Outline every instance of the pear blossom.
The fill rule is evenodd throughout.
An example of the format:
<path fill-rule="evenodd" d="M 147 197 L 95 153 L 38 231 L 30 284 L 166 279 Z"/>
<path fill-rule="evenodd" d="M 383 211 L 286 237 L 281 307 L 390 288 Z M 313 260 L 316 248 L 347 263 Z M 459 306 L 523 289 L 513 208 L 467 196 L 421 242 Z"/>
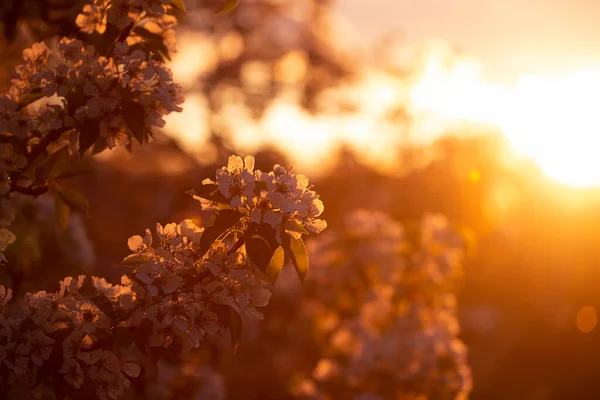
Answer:
<path fill-rule="evenodd" d="M 153 333 L 149 340 L 150 346 L 167 347 L 171 343 L 173 338 L 172 333 L 175 333 L 181 341 L 184 349 L 191 349 L 199 346 L 201 340 L 206 333 L 210 334 L 214 334 L 219 330 L 220 326 L 217 322 L 217 318 L 215 314 L 203 308 L 200 303 L 195 302 L 192 294 L 182 293 L 175 298 L 169 297 L 165 297 L 161 304 L 154 304 L 147 309 L 147 317 L 153 324 Z"/>
<path fill-rule="evenodd" d="M 230 156 L 226 167 L 217 170 L 216 181 L 207 179 L 202 182 L 203 185 L 216 185 L 220 194 L 229 201 L 227 205 L 233 208 L 242 207 L 247 210 L 252 223 L 270 225 L 276 233 L 276 239 L 279 243 L 283 243 L 282 233 L 284 232 L 297 239 L 305 234 L 322 232 L 327 226 L 326 222 L 319 218 L 325 209 L 317 193 L 313 190 L 306 176 L 289 171 L 279 164 L 274 165 L 273 171 L 267 173 L 259 170 L 254 171 L 254 159 L 247 157 L 243 160 L 240 156 Z M 205 209 L 218 210 L 222 207 L 216 199 L 210 198 L 206 199 L 201 196 L 194 195 L 195 199 L 200 201 Z"/>
<path fill-rule="evenodd" d="M 83 33 L 91 34 L 97 32 L 101 34 L 106 30 L 106 16 L 103 9 L 95 5 L 85 4 L 82 13 L 77 16 L 76 23 Z"/>
<path fill-rule="evenodd" d="M 456 311 L 456 280 L 462 266 L 462 245 L 444 216 L 427 214 L 423 217 L 418 235 L 410 243 L 402 225 L 383 213 L 365 210 L 358 210 L 347 216 L 342 233 L 328 233 L 320 241 L 310 243 L 309 252 L 313 261 L 308 281 L 310 296 L 302 301 L 306 315 L 317 320 L 326 320 L 328 315 L 345 314 L 345 319 L 335 319 L 330 323 L 317 325 L 317 341 L 323 349 L 324 356 L 333 351 L 338 356 L 334 375 L 326 357 L 318 362 L 308 380 L 317 398 L 327 398 L 327 381 L 341 377 L 355 398 L 386 398 L 389 394 L 366 390 L 373 374 L 384 374 L 389 385 L 400 388 L 410 386 L 412 395 L 428 395 L 428 387 L 436 387 L 436 393 L 445 398 L 466 398 L 472 387 L 465 346 L 458 337 L 460 331 Z M 440 368 L 441 359 L 451 359 L 452 367 Z M 352 299 L 342 296 L 352 290 Z"/>
<path fill-rule="evenodd" d="M 93 46 L 78 39 L 61 38 L 58 45 L 59 60 L 50 62 L 50 49 L 42 42 L 34 44 L 23 52 L 24 63 L 16 68 L 16 77 L 12 80 L 9 92 L 0 98 L 0 131 L 9 133 L 23 140 L 31 138 L 30 144 L 35 144 L 48 134 L 58 135 L 58 141 L 75 129 L 75 137 L 88 134 L 90 120 L 97 126 L 107 148 L 128 145 L 133 124 L 123 116 L 128 113 L 127 105 L 139 104 L 145 108 L 143 115 L 143 132 L 149 132 L 152 126 L 164 127 L 164 115 L 182 110 L 180 106 L 184 100 L 181 86 L 173 82 L 172 73 L 163 63 L 149 58 L 145 51 L 131 51 L 126 40 L 120 39 L 115 43 L 113 51 L 101 57 Z M 84 6 L 76 21 L 82 32 L 90 34 L 104 34 L 109 24 L 121 29 L 144 19 L 146 24 L 155 21 L 167 38 L 177 20 L 168 14 L 171 2 L 119 0 L 106 1 L 95 1 Z M 23 100 L 28 104 L 38 93 L 46 97 L 60 96 L 62 103 L 38 107 L 23 107 L 18 103 Z M 0 190 L 12 190 L 5 167 L 0 170 Z M 19 153 L 14 160 L 19 164 L 12 166 L 5 162 L 7 168 L 25 169 L 27 160 Z M 48 149 L 56 147 L 54 143 L 49 143 Z M 140 74 L 130 73 L 137 69 Z"/>
<path fill-rule="evenodd" d="M 89 286 L 84 275 L 63 278 L 53 290 L 27 293 L 22 301 L 11 302 L 12 291 L 0 285 L 0 386 L 8 391 L 16 387 L 36 398 L 44 396 L 44 385 L 53 384 L 60 388 L 65 383 L 77 389 L 93 388 L 100 399 L 118 399 L 131 385 L 130 379 L 141 375 L 140 359 L 133 358 L 133 344 L 121 344 L 117 332 L 141 336 L 148 327 L 145 346 L 168 348 L 177 341 L 185 351 L 199 346 L 206 336 L 222 333 L 229 327 L 217 311 L 226 306 L 246 319 L 263 319 L 261 309 L 270 302 L 271 292 L 264 273 L 230 237 L 222 240 L 209 237 L 208 250 L 204 228 L 187 219 L 178 224 L 157 225 L 154 237 L 148 229 L 143 236 L 132 236 L 127 243 L 132 253 L 123 262 L 130 268 L 117 285 L 94 275 Z M 56 152 L 68 146 L 70 156 L 92 144 L 88 135 L 101 139 L 94 148 L 124 146 L 134 136 L 141 141 L 148 138 L 153 127 L 164 127 L 166 114 L 180 112 L 184 99 L 182 86 L 174 82 L 172 72 L 152 55 L 133 46 L 145 39 L 130 28 L 151 25 L 158 28 L 166 49 L 172 48 L 176 18 L 170 14 L 173 6 L 169 0 L 95 0 L 86 5 L 75 21 L 84 39 L 60 38 L 55 57 L 43 42 L 34 44 L 23 52 L 23 63 L 16 68 L 16 75 L 7 94 L 0 96 L 0 132 L 10 139 L 0 145 L 0 192 L 9 194 L 15 185 L 34 178 L 20 176 L 25 171 L 34 173 L 36 181 L 24 189 L 47 188 L 43 182 L 56 177 L 43 176 L 44 157 L 66 154 Z M 277 231 L 279 240 L 292 220 L 303 226 L 303 231 L 319 232 L 325 227 L 318 219 L 324 208 L 305 176 L 288 172 L 278 165 L 268 175 L 254 170 L 254 158 L 231 156 L 227 166 L 217 171 L 215 185 L 228 204 L 218 203 L 217 208 L 230 207 L 239 208 L 243 219 L 236 227 L 235 235 L 255 224 L 268 224 Z M 0 251 L 16 240 L 9 228 L 11 218 L 2 218 L 0 229 Z M 128 37 L 110 37 L 115 28 Z M 21 149 L 12 142 L 15 138 L 23 144 Z M 108 49 L 100 42 L 108 36 Z M 100 35 L 99 48 L 92 45 Z"/>
<path fill-rule="evenodd" d="M 58 294 L 52 293 L 48 293 L 45 291 L 41 291 L 36 293 L 27 293 L 25 296 L 25 303 L 27 308 L 28 314 L 36 324 L 46 331 L 48 332 L 53 330 L 54 324 L 59 318 L 60 316 L 64 315 L 63 311 L 60 307 Z"/>
<path fill-rule="evenodd" d="M 128 241 L 128 246 L 130 250 L 136 253 L 140 253 L 145 251 L 149 249 L 152 244 L 152 235 L 149 229 L 146 229 L 145 235 L 143 238 L 138 235 L 132 236 Z"/>
<path fill-rule="evenodd" d="M 130 285 L 114 285 L 106 281 L 106 279 L 104 278 L 92 276 L 92 283 L 95 289 L 100 293 L 108 298 L 112 300 L 117 300 L 120 296 L 129 295 L 131 292 Z"/>
<path fill-rule="evenodd" d="M 39 42 L 33 44 L 31 48 L 25 49 L 23 52 L 23 56 L 24 60 L 28 63 L 40 65 L 46 62 L 50 54 L 50 50 L 44 42 Z"/>
<path fill-rule="evenodd" d="M 87 349 L 92 344 L 87 334 L 83 330 L 79 328 L 75 328 L 63 341 L 62 346 L 63 354 L 64 358 L 71 358 L 76 357 L 81 354 L 81 351 Z"/>
<path fill-rule="evenodd" d="M 37 330 L 32 332 L 28 332 L 25 337 L 26 341 L 19 344 L 16 348 L 16 353 L 20 356 L 30 358 L 33 363 L 39 368 L 50 356 L 52 351 L 52 346 L 55 341 L 41 330 Z"/>
<path fill-rule="evenodd" d="M 316 218 L 321 215 L 324 210 L 323 202 L 318 198 L 314 197 L 314 192 L 307 191 L 301 196 L 300 200 L 299 215 L 304 226 L 310 233 L 319 233 L 327 227 L 326 221 Z"/>
<path fill-rule="evenodd" d="M 208 335 L 216 335 L 234 327 L 230 313 L 236 313 L 244 320 L 262 320 L 262 310 L 270 302 L 272 285 L 267 282 L 265 274 L 234 237 L 245 237 L 240 230 L 251 229 L 252 224 L 270 224 L 281 234 L 287 229 L 286 221 L 295 221 L 299 224 L 314 225 L 323 208 L 318 196 L 309 188 L 307 179 L 290 175 L 289 181 L 296 179 L 297 196 L 295 210 L 287 213 L 273 205 L 269 193 L 269 183 L 274 189 L 275 175 L 261 174 L 259 188 L 255 184 L 254 158 L 248 157 L 244 160 L 234 156 L 229 159 L 228 166 L 217 171 L 217 182 L 205 181 L 219 191 L 229 183 L 243 186 L 237 201 L 233 193 L 225 200 L 245 211 L 233 210 L 231 215 L 241 219 L 218 238 L 208 236 L 210 243 L 203 237 L 208 231 L 188 219 L 178 223 L 156 224 L 154 236 L 148 228 L 143 235 L 130 236 L 127 244 L 132 253 L 122 261 L 131 268 L 121 279 L 120 284 L 114 284 L 101 277 L 91 276 L 91 285 L 85 285 L 87 276 L 67 277 L 59 282 L 55 291 L 42 291 L 26 294 L 23 302 L 10 302 L 12 291 L 0 285 L 0 371 L 6 371 L 7 376 L 0 376 L 3 385 L 23 387 L 31 391 L 40 371 L 48 370 L 48 363 L 56 363 L 51 382 L 60 379 L 77 389 L 93 388 L 100 399 L 118 399 L 131 385 L 130 379 L 141 375 L 140 361 L 130 356 L 133 343 L 128 344 L 127 336 L 136 336 L 135 345 L 141 351 L 173 348 L 176 343 L 183 352 L 199 347 Z M 84 105 L 79 117 L 84 119 L 90 104 Z M 229 312 L 227 319 L 223 319 L 222 310 Z M 77 45 L 72 47 L 77 54 Z"/>
<path fill-rule="evenodd" d="M 254 195 L 255 178 L 253 171 L 255 162 L 253 156 L 248 156 L 244 159 L 238 156 L 230 156 L 228 160 L 227 166 L 217 170 L 217 177 L 218 189 L 225 198 L 230 199 L 230 205 L 233 207 L 239 207 L 251 201 Z"/>
<path fill-rule="evenodd" d="M 246 256 L 241 253 L 226 254 L 227 247 L 216 247 L 212 255 L 203 264 L 217 280 L 208 279 L 193 288 L 198 299 L 207 297 L 214 303 L 228 306 L 251 319 L 258 320 L 264 318 L 257 308 L 267 306 L 271 293 L 267 288 L 267 284 L 256 276 L 256 268 L 250 264 Z"/>
<path fill-rule="evenodd" d="M 58 294 L 62 297 L 67 293 L 74 293 L 81 289 L 84 283 L 86 276 L 84 275 L 79 275 L 77 279 L 70 277 L 66 277 L 64 280 L 60 281 L 60 289 Z"/>
<path fill-rule="evenodd" d="M 0 303 L 1 305 L 5 305 L 11 300 L 12 296 L 12 291 L 10 288 L 6 288 L 2 285 L 0 285 Z"/>
<path fill-rule="evenodd" d="M 78 327 L 88 334 L 95 332 L 98 329 L 110 329 L 111 325 L 109 317 L 100 310 L 93 302 L 86 300 L 77 302 L 76 309 L 72 311 L 71 316 L 74 326 Z"/>
<path fill-rule="evenodd" d="M 100 399 L 117 399 L 124 394 L 124 390 L 130 387 L 131 382 L 123 372 L 123 361 L 116 354 L 108 350 L 98 349 L 90 352 L 81 354 L 80 358 L 86 366 L 87 371 L 91 379 L 97 383 L 97 394 Z"/>
<path fill-rule="evenodd" d="M 258 223 L 265 223 L 270 225 L 274 228 L 279 227 L 283 221 L 283 213 L 279 210 L 274 207 L 271 203 L 271 199 L 267 197 L 267 193 L 263 191 L 259 196 L 255 197 L 253 202 L 254 207 L 251 212 L 251 221 Z"/>
<path fill-rule="evenodd" d="M 283 167 L 277 164 L 273 168 L 273 172 L 268 174 L 274 177 L 272 181 L 267 181 L 268 186 L 271 191 L 269 195 L 274 206 L 280 209 L 285 213 L 292 213 L 297 210 L 298 205 L 298 201 L 308 186 L 308 179 L 303 175 L 296 175 L 289 172 Z"/>
<path fill-rule="evenodd" d="M 45 78 L 45 84 L 42 89 L 42 93 L 46 96 L 51 96 L 56 93 L 59 97 L 65 97 L 72 89 L 68 79 L 74 75 L 74 71 L 65 63 L 61 63 L 55 66 L 54 73 L 49 72 Z"/>
<path fill-rule="evenodd" d="M 59 369 L 59 373 L 63 375 L 64 379 L 70 384 L 76 388 L 81 388 L 84 382 L 84 378 L 85 378 L 83 369 L 78 359 L 72 358 L 65 358 L 60 370 Z"/>

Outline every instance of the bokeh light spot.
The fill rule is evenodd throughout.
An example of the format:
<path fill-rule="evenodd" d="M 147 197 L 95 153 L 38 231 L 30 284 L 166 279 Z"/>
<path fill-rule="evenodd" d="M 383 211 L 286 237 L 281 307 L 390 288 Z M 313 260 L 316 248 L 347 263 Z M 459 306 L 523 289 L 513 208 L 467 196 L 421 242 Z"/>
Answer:
<path fill-rule="evenodd" d="M 595 308 L 592 306 L 584 306 L 578 311 L 576 319 L 576 324 L 579 330 L 584 333 L 588 333 L 592 331 L 596 326 L 598 322 L 598 317 Z"/>
<path fill-rule="evenodd" d="M 470 170 L 468 178 L 469 182 L 474 184 L 479 182 L 481 178 L 481 176 L 480 171 L 474 168 Z"/>

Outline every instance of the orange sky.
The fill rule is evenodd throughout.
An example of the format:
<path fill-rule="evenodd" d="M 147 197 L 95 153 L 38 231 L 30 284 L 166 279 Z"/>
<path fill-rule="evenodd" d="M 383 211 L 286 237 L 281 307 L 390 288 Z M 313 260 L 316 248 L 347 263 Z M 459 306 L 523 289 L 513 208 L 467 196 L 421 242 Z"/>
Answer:
<path fill-rule="evenodd" d="M 512 82 L 518 75 L 526 73 L 550 73 L 576 68 L 583 64 L 600 64 L 600 1 L 595 0 L 378 0 L 337 0 L 337 7 L 360 32 L 361 37 L 375 39 L 388 32 L 398 31 L 409 45 L 429 39 L 444 39 L 455 45 L 461 50 L 479 59 L 482 63 L 484 76 L 490 80 Z"/>
<path fill-rule="evenodd" d="M 338 11 L 348 20 L 336 26 L 342 47 L 362 47 L 386 34 L 396 33 L 408 47 L 436 39 L 452 44 L 464 54 L 448 65 L 444 46 L 432 47 L 419 77 L 409 84 L 366 63 L 363 79 L 338 89 L 335 95 L 353 98 L 361 107 L 352 115 L 326 114 L 312 115 L 293 102 L 280 97 L 274 100 L 261 121 L 252 121 L 251 114 L 233 106 L 223 111 L 222 117 L 236 126 L 238 145 L 250 152 L 257 151 L 259 131 L 264 142 L 293 144 L 294 154 L 306 164 L 318 165 L 321 169 L 332 149 L 342 143 L 358 149 L 383 168 L 392 167 L 396 157 L 390 150 L 402 143 L 401 128 L 382 117 L 390 109 L 407 100 L 412 118 L 411 137 L 425 143 L 448 132 L 502 131 L 507 137 L 516 153 L 533 159 L 549 177 L 572 187 L 600 186 L 600 159 L 594 150 L 600 148 L 600 116 L 596 106 L 600 101 L 600 0 L 337 0 Z M 192 133 L 185 139 L 196 144 L 207 136 L 207 125 L 203 121 L 206 103 L 200 96 L 189 95 L 186 102 L 187 112 L 172 118 L 171 125 L 175 131 Z M 204 67 L 197 61 L 210 59 L 189 51 L 174 58 L 176 76 L 188 76 L 193 82 Z M 181 46 L 201 52 L 208 51 L 196 35 L 186 37 L 194 46 Z M 372 132 L 378 132 L 378 141 L 372 141 Z"/>

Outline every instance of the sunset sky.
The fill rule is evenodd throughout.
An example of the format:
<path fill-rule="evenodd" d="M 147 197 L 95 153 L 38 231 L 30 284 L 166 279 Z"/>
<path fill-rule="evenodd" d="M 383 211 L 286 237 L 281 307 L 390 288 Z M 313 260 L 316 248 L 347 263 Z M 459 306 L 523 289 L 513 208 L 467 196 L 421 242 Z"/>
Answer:
<path fill-rule="evenodd" d="M 600 98 L 600 0 L 555 0 L 550 8 L 548 0 L 420 0 L 337 0 L 336 7 L 341 19 L 334 18 L 333 35 L 339 46 L 351 49 L 374 50 L 373 42 L 391 36 L 397 48 L 419 46 L 433 40 L 450 46 L 458 52 L 448 52 L 445 46 L 433 46 L 424 65 L 418 67 L 418 77 L 407 86 L 401 79 L 377 69 L 373 54 L 358 52 L 364 65 L 362 80 L 353 87 L 346 87 L 343 96 L 354 95 L 361 107 L 352 115 L 311 115 L 299 105 L 275 98 L 260 122 L 252 121 L 243 113 L 228 115 L 227 121 L 237 121 L 238 145 L 259 146 L 258 136 L 267 143 L 291 142 L 296 156 L 306 164 L 320 165 L 337 145 L 344 143 L 373 157 L 378 165 L 393 165 L 394 153 L 388 151 L 400 142 L 399 128 L 380 117 L 384 111 L 405 100 L 412 116 L 411 137 L 414 142 L 427 143 L 450 132 L 501 131 L 509 140 L 515 153 L 534 160 L 547 175 L 562 183 L 575 187 L 600 186 L 600 160 L 595 152 L 600 146 L 600 115 L 597 110 Z M 186 104 L 187 113 L 172 116 L 172 130 L 193 133 L 188 139 L 195 143 L 205 139 L 207 126 L 200 117 L 206 104 L 200 97 L 189 95 Z M 203 57 L 189 50 L 175 57 L 174 73 L 195 80 Z M 180 37 L 181 48 L 205 51 L 196 36 Z M 375 131 L 379 137 L 377 141 L 370 140 Z M 449 54 L 453 63 L 446 63 Z"/>
<path fill-rule="evenodd" d="M 372 40 L 391 32 L 398 32 L 409 45 L 430 39 L 442 39 L 450 42 L 460 50 L 481 60 L 484 77 L 490 80 L 511 83 L 521 74 L 536 73 L 556 73 L 592 64 L 600 66 L 600 2 L 596 0 L 480 0 L 337 0 L 337 6 L 340 12 L 348 18 L 366 40 Z"/>

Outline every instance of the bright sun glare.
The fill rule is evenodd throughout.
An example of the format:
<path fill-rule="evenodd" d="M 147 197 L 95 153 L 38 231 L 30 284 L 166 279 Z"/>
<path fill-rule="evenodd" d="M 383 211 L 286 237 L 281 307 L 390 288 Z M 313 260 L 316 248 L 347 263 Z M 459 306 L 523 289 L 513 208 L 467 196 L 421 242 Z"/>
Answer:
<path fill-rule="evenodd" d="M 448 64 L 448 51 L 442 46 L 430 52 L 417 79 L 411 84 L 380 70 L 365 68 L 362 80 L 353 86 L 339 88 L 336 96 L 353 100 L 360 105 L 353 116 L 326 113 L 311 115 L 302 110 L 295 102 L 275 98 L 263 121 L 257 122 L 238 107 L 232 105 L 222 116 L 225 120 L 236 122 L 237 144 L 245 150 L 254 151 L 256 146 L 266 143 L 285 143 L 285 147 L 294 148 L 299 159 L 293 161 L 309 169 L 311 165 L 324 166 L 332 149 L 342 143 L 359 150 L 363 157 L 381 166 L 391 162 L 394 156 L 390 150 L 402 142 L 400 129 L 383 118 L 387 111 L 401 103 L 408 104 L 409 110 L 416 118 L 413 140 L 426 143 L 458 126 L 464 128 L 464 123 L 498 128 L 507 136 L 516 153 L 529 157 L 551 178 L 568 186 L 577 187 L 600 186 L 600 158 L 597 154 L 600 146 L 600 67 L 575 70 L 553 75 L 522 75 L 513 86 L 487 82 L 482 76 L 478 63 L 471 59 L 454 59 Z M 192 96 L 181 115 L 173 118 L 174 133 L 193 147 L 198 147 L 198 138 L 207 136 L 193 133 L 206 128 L 198 118 L 207 112 L 201 100 Z M 178 76 L 185 76 L 193 83 L 196 74 L 211 67 L 210 59 L 200 66 L 191 52 L 181 52 L 172 65 Z M 210 43 L 191 34 L 181 38 L 182 48 L 188 48 L 184 42 L 204 43 L 210 48 Z M 375 134 L 379 140 L 372 140 Z M 213 52 L 217 56 L 216 46 Z"/>
<path fill-rule="evenodd" d="M 520 77 L 514 86 L 492 84 L 484 81 L 474 61 L 457 62 L 452 69 L 443 69 L 441 59 L 434 57 L 429 60 L 421 78 L 413 88 L 411 99 L 414 109 L 428 112 L 444 121 L 459 120 L 488 123 L 498 126 L 509 139 L 516 151 L 534 160 L 548 176 L 566 185 L 574 187 L 600 186 L 600 158 L 597 154 L 600 147 L 600 112 L 596 109 L 600 99 L 600 69 L 589 68 L 552 75 L 527 75 Z"/>

